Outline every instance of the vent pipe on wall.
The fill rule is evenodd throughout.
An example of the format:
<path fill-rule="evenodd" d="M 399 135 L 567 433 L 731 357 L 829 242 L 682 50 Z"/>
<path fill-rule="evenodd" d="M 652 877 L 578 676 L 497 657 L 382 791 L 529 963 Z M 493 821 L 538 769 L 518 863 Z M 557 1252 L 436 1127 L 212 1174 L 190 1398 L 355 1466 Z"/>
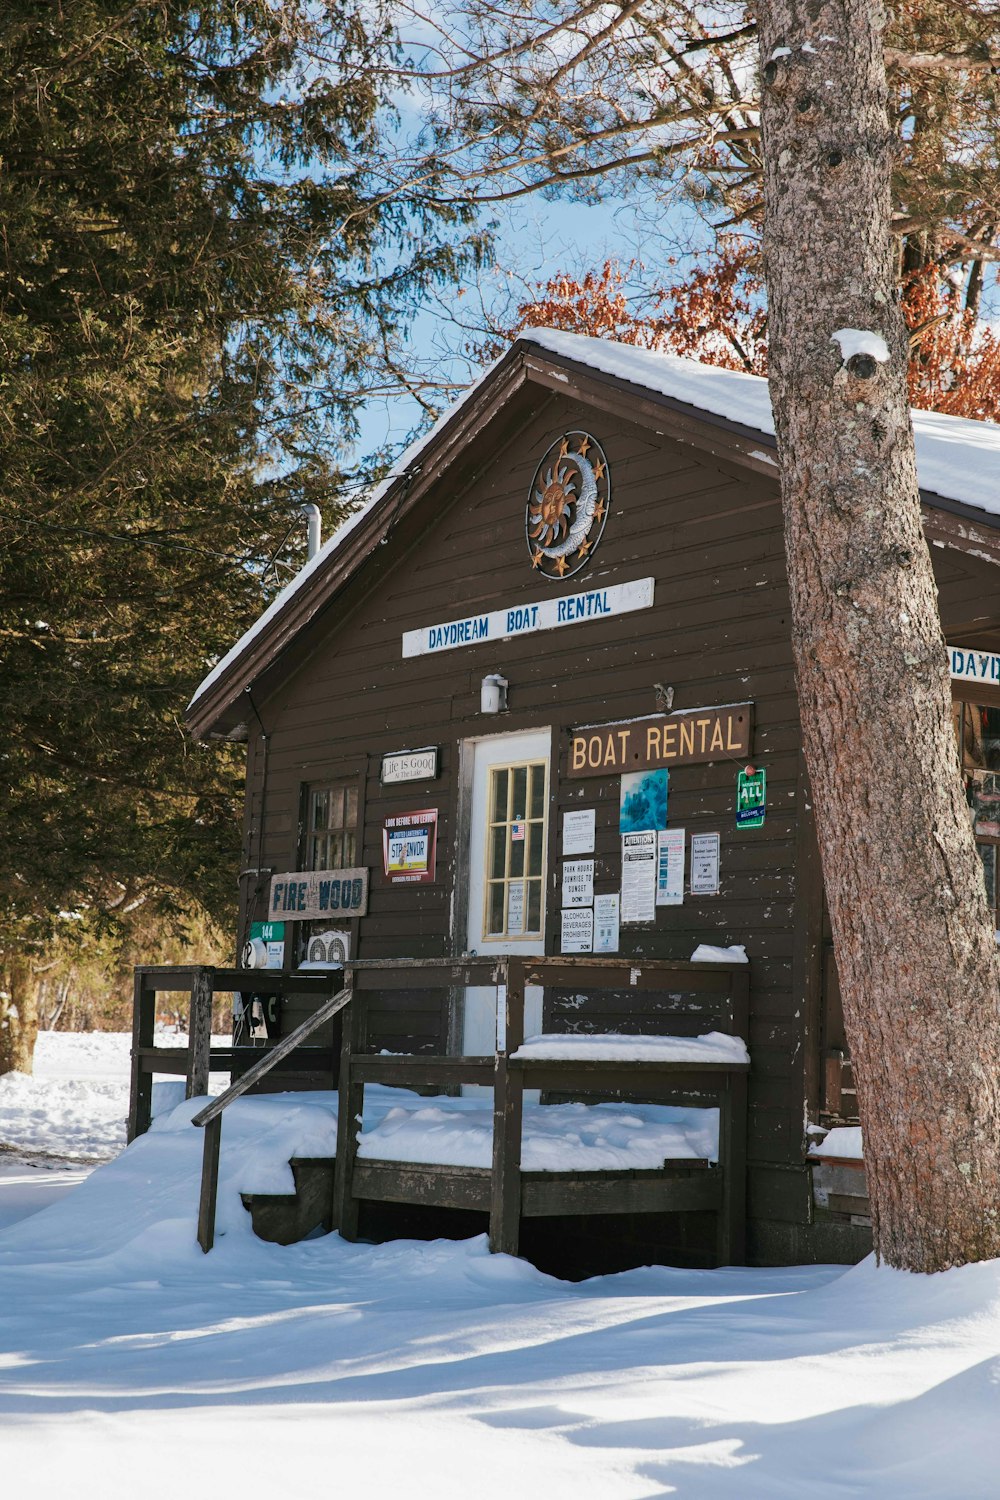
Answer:
<path fill-rule="evenodd" d="M 321 513 L 317 505 L 311 503 L 303 506 L 302 510 L 307 522 L 307 560 L 311 561 L 321 548 Z"/>

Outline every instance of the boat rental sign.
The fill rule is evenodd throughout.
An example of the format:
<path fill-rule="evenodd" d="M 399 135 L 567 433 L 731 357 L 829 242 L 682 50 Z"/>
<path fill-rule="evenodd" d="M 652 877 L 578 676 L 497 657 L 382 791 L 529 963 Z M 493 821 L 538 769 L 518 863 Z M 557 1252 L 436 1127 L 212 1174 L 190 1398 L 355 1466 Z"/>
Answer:
<path fill-rule="evenodd" d="M 470 645 L 497 641 L 569 625 L 587 622 L 649 607 L 653 604 L 654 578 L 647 578 L 525 604 L 519 604 L 405 632 L 402 637 L 403 658 L 436 653 Z"/>

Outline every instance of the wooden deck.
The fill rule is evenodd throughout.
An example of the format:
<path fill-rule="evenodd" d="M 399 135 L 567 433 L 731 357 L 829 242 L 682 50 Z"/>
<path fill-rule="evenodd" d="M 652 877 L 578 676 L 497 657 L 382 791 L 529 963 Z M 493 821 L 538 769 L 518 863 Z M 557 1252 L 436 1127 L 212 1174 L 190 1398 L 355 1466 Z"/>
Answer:
<path fill-rule="evenodd" d="M 345 1018 L 339 1064 L 339 1118 L 336 1160 L 295 1164 L 296 1193 L 269 1205 L 257 1194 L 247 1203 L 268 1238 L 284 1239 L 291 1223 L 299 1236 L 320 1225 L 337 1229 L 348 1240 L 358 1237 L 360 1209 L 366 1201 L 487 1213 L 491 1249 L 517 1255 L 522 1220 L 549 1216 L 713 1212 L 716 1216 L 715 1254 L 719 1264 L 741 1264 L 745 1254 L 746 1062 L 517 1057 L 523 1039 L 525 986 L 635 994 L 634 1030 L 643 1016 L 643 992 L 667 998 L 671 1033 L 690 1037 L 711 1029 L 746 1038 L 749 977 L 747 965 L 634 962 L 627 959 L 505 958 L 497 959 L 363 961 L 346 964 L 343 976 L 272 974 L 270 983 L 295 987 L 308 977 L 320 1013 L 342 1007 Z M 521 1158 L 524 1090 L 538 1090 L 548 1098 L 678 1104 L 719 1109 L 719 1160 L 715 1163 L 684 1158 L 651 1170 L 523 1171 Z M 493 1084 L 493 1158 L 491 1167 L 463 1167 L 359 1158 L 358 1148 L 366 1085 L 455 1090 L 464 1083 Z M 371 1000 L 388 992 L 493 983 L 505 997 L 505 1046 L 493 1056 L 378 1055 L 368 1050 Z M 194 1123 L 207 1126 L 199 1237 L 205 1250 L 212 1246 L 220 1129 L 225 1106 L 271 1065 L 263 1049 L 253 1049 L 258 1060 L 250 1075 L 202 1111 Z M 144 970 L 137 977 L 137 1012 L 132 1119 L 135 1134 L 149 1122 L 141 1081 L 162 1056 L 138 1019 L 138 997 L 177 985 L 181 972 Z M 192 1009 L 214 988 L 261 989 L 261 971 L 196 971 L 191 978 Z M 271 1048 L 275 1067 L 293 1057 L 303 1027 Z M 188 1076 L 204 1074 L 233 1055 L 231 1048 L 187 1068 Z M 203 1031 L 192 1020 L 192 1043 Z"/>

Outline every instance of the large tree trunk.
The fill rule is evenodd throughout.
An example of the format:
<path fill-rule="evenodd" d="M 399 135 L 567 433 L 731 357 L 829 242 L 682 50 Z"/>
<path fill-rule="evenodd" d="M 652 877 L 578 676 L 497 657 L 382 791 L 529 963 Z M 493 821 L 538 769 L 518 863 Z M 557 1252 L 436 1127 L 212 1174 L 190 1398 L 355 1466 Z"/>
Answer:
<path fill-rule="evenodd" d="M 799 699 L 851 1054 L 858 1082 L 876 1251 L 890 1265 L 924 1272 L 1000 1255 L 1000 1008 L 1000 974 L 981 870 L 960 783 L 950 711 L 950 687 L 930 560 L 922 532 L 906 386 L 906 341 L 892 277 L 888 220 L 892 138 L 887 118 L 881 6 L 871 0 L 761 0 L 761 42 L 770 376 L 780 458 Z M 853 356 L 833 335 L 847 328 L 879 335 Z"/>
<path fill-rule="evenodd" d="M 39 1026 L 36 982 L 29 960 L 19 955 L 13 955 L 6 960 L 3 972 L 5 983 L 0 995 L 0 1075 L 13 1071 L 31 1074 L 33 1070 L 33 1057 Z"/>

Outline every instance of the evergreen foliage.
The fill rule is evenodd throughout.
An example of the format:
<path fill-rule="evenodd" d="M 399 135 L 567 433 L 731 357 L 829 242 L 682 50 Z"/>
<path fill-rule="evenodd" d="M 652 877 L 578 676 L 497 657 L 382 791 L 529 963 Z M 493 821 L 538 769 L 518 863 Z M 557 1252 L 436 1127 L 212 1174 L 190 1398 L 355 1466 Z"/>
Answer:
<path fill-rule="evenodd" d="M 482 250 L 457 209 L 432 210 L 405 191 L 386 199 L 371 170 L 385 115 L 370 59 L 393 45 L 377 6 L 338 0 L 209 0 L 195 8 L 168 0 L 10 0 L 0 24 L 0 74 L 6 82 L 0 136 L 0 618 L 5 668 L 0 676 L 0 945 L 13 1005 L 0 1001 L 0 1071 L 18 1060 L 15 1033 L 30 1027 L 25 988 L 32 958 L 65 907 L 120 916 L 151 903 L 178 919 L 198 906 L 225 922 L 233 909 L 239 853 L 240 751 L 193 747 L 183 730 L 182 710 L 206 668 L 264 607 L 278 580 L 269 560 L 299 550 L 299 506 L 314 501 L 337 520 L 338 458 L 373 372 L 404 336 L 409 308 L 428 281 L 449 281 Z"/>

